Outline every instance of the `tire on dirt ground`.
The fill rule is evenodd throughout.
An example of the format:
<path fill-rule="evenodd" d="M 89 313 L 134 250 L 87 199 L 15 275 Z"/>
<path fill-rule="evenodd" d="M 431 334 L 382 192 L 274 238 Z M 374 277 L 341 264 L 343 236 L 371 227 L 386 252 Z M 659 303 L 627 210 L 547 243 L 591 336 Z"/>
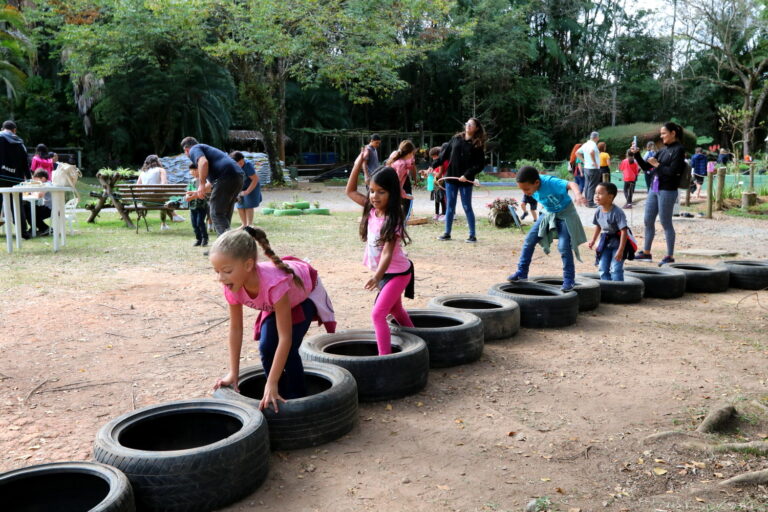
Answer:
<path fill-rule="evenodd" d="M 300 354 L 305 361 L 314 361 L 339 366 L 349 371 L 356 381 L 359 402 L 369 402 L 401 398 L 418 392 L 426 386 L 429 372 L 429 356 L 426 344 L 421 338 L 405 333 L 391 335 L 392 353 L 379 357 L 375 333 L 371 330 L 347 330 L 331 334 L 323 334 L 306 338 L 300 347 Z"/>
<path fill-rule="evenodd" d="M 116 467 L 125 473 L 132 484 L 138 510 L 189 511 L 210 511 L 232 503 L 252 493 L 267 477 L 270 453 L 267 424 L 261 412 L 242 403 L 215 399 L 196 399 L 159 404 L 132 411 L 110 421 L 99 430 L 94 445 L 94 455 L 97 461 Z"/>
<path fill-rule="evenodd" d="M 601 290 L 601 302 L 613 304 L 629 304 L 642 302 L 645 286 L 642 280 L 629 276 L 625 276 L 623 281 L 612 281 L 600 280 L 600 273 L 581 273 L 578 275 L 588 278 L 597 280 Z"/>
<path fill-rule="evenodd" d="M 731 260 L 723 262 L 730 272 L 730 286 L 734 288 L 753 290 L 760 290 L 768 288 L 768 260 Z"/>
<path fill-rule="evenodd" d="M 640 266 L 630 266 L 625 268 L 625 276 L 634 277 L 643 281 L 645 286 L 644 297 L 651 298 L 669 299 L 678 298 L 684 295 L 686 288 L 686 274 L 679 270 L 668 268 L 667 267 L 655 268 Z"/>
<path fill-rule="evenodd" d="M 715 266 L 693 263 L 679 262 L 681 263 L 672 263 L 667 266 L 683 272 L 686 277 L 686 291 L 693 293 L 719 293 L 727 291 L 729 287 L 730 277 L 730 272 L 727 267 L 721 265 Z"/>
<path fill-rule="evenodd" d="M 479 359 L 482 355 L 484 343 L 484 334 L 483 325 L 479 317 L 470 313 L 443 309 L 412 309 L 407 311 L 415 327 L 407 327 L 398 325 L 393 319 L 389 321 L 392 333 L 396 334 L 402 332 L 409 333 L 421 338 L 426 342 L 429 352 L 430 367 L 435 368 L 450 367 L 473 362 Z"/>
<path fill-rule="evenodd" d="M 453 294 L 435 297 L 429 301 L 428 307 L 434 309 L 446 309 L 452 311 L 468 312 L 477 316 L 483 324 L 484 336 L 484 342 L 505 339 L 512 337 L 519 331 L 520 323 L 520 309 L 518 304 L 511 300 L 500 297 L 492 297 L 487 295 L 473 294 Z"/>
<path fill-rule="evenodd" d="M 306 361 L 304 365 L 305 382 L 308 394 L 301 398 L 288 400 L 284 403 L 278 403 L 279 412 L 275 413 L 271 407 L 262 410 L 269 428 L 270 445 L 273 450 L 291 450 L 312 447 L 332 441 L 348 433 L 356 424 L 358 405 L 358 395 L 356 381 L 349 371 L 339 366 L 316 362 Z M 216 398 L 239 401 L 258 409 L 266 382 L 266 377 L 263 367 L 259 366 L 241 369 L 238 382 L 240 393 L 229 387 L 218 388 L 212 395 Z"/>
<path fill-rule="evenodd" d="M 599 283 L 594 279 L 587 278 L 582 275 L 576 276 L 575 283 L 573 290 L 577 294 L 579 301 L 579 311 L 590 311 L 595 309 L 599 306 L 601 299 L 601 288 Z M 563 281 L 562 276 L 537 276 L 529 278 L 529 281 L 558 287 L 562 287 Z"/>
<path fill-rule="evenodd" d="M 59 511 L 125 512 L 135 512 L 135 508 L 133 492 L 126 476 L 116 468 L 92 462 L 61 462 L 25 467 L 0 474 L 0 492 L 3 510 L 18 512 Z"/>
<path fill-rule="evenodd" d="M 524 281 L 522 282 L 507 282 L 495 284 L 489 290 L 488 294 L 492 296 L 499 296 L 513 300 L 519 304 L 521 316 L 521 326 L 531 328 L 544 328 L 569 326 L 576 322 L 579 310 L 579 300 L 577 295 L 574 291 L 564 292 L 555 286 Z"/>

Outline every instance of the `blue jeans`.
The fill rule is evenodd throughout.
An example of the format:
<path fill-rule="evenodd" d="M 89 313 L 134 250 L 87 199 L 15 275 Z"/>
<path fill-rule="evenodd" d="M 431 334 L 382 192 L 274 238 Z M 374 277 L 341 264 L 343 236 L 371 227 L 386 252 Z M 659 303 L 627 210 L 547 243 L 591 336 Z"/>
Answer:
<path fill-rule="evenodd" d="M 585 178 L 583 174 L 579 175 L 575 175 L 574 178 L 575 183 L 579 186 L 579 191 L 583 194 L 585 186 Z"/>
<path fill-rule="evenodd" d="M 575 269 L 574 258 L 571 246 L 571 240 L 565 220 L 556 219 L 556 225 L 558 236 L 558 249 L 561 255 L 563 266 L 563 274 L 564 280 L 575 280 Z M 541 239 L 538 235 L 539 226 L 542 220 L 543 216 L 539 216 L 525 238 L 518 263 L 518 272 L 527 277 L 529 268 L 536 245 Z"/>
<path fill-rule="evenodd" d="M 308 298 L 300 306 L 303 310 L 305 319 L 301 322 L 292 325 L 292 343 L 283 373 L 278 382 L 278 392 L 285 399 L 294 399 L 306 396 L 306 390 L 302 360 L 299 354 L 299 348 L 308 329 L 316 313 L 316 305 Z M 276 323 L 276 315 L 272 314 L 261 324 L 260 341 L 259 349 L 262 365 L 265 371 L 265 375 L 268 377 L 272 367 L 274 356 L 278 346 L 279 338 Z"/>
<path fill-rule="evenodd" d="M 665 233 L 667 251 L 667 255 L 671 257 L 674 253 L 675 238 L 676 236 L 672 220 L 673 209 L 678 197 L 678 190 L 660 190 L 656 192 L 649 191 L 647 197 L 644 218 L 645 233 L 644 244 L 644 253 L 650 253 L 655 234 L 655 222 L 657 215 Z"/>
<path fill-rule="evenodd" d="M 190 213 L 191 221 L 194 231 L 197 240 L 201 242 L 208 239 L 205 220 L 207 212 L 206 208 L 196 208 L 194 209 L 190 209 Z"/>
<path fill-rule="evenodd" d="M 453 180 L 445 180 L 446 196 L 446 204 L 447 202 L 445 225 L 446 223 L 445 234 L 450 235 L 456 210 L 457 197 L 460 193 L 462 206 L 466 215 L 469 228 L 469 236 L 472 237 L 476 235 L 475 224 L 475 218 L 472 206 L 472 192 L 473 186 L 469 185 L 459 185 Z"/>
<path fill-rule="evenodd" d="M 614 260 L 618 247 L 615 248 L 603 250 L 600 256 L 599 263 L 600 279 L 608 281 L 624 281 L 624 260 L 618 261 Z"/>

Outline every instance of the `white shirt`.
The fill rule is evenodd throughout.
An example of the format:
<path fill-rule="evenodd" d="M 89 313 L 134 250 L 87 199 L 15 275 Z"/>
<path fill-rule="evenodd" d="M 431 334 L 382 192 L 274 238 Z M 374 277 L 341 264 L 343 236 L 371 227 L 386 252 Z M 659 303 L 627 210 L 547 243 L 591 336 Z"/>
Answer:
<path fill-rule="evenodd" d="M 581 146 L 577 152 L 583 155 L 584 169 L 595 169 L 599 168 L 599 151 L 595 142 L 591 138 Z M 594 151 L 594 157 L 592 152 Z"/>

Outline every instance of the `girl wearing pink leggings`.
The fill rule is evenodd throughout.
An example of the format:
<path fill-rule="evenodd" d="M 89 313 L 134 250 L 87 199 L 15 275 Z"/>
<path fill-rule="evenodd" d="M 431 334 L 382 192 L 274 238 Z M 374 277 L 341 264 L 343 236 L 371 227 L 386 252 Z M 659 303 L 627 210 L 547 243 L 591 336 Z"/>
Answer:
<path fill-rule="evenodd" d="M 360 226 L 360 237 L 367 243 L 363 261 L 374 273 L 364 286 L 369 290 L 379 290 L 371 315 L 377 341 L 379 355 L 391 354 L 391 335 L 386 319 L 388 314 L 392 314 L 396 321 L 403 326 L 413 327 L 413 323 L 402 305 L 402 295 L 413 299 L 414 272 L 412 263 L 404 254 L 402 245 L 411 242 L 406 230 L 406 216 L 401 204 L 401 185 L 396 171 L 390 167 L 380 167 L 372 172 L 369 184 L 369 192 L 367 196 L 357 191 L 359 169 L 353 169 L 349 178 L 346 189 L 347 196 L 364 208 Z"/>

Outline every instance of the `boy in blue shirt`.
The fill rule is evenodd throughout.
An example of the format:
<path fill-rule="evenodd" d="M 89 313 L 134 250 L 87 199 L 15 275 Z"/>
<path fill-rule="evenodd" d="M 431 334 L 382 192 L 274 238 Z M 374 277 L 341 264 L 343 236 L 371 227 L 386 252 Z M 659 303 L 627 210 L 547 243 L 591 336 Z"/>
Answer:
<path fill-rule="evenodd" d="M 540 175 L 535 167 L 525 166 L 517 174 L 517 185 L 525 195 L 531 196 L 541 204 L 544 210 L 535 222 L 524 241 L 516 272 L 508 277 L 509 282 L 526 281 L 533 253 L 538 242 L 547 255 L 553 238 L 558 238 L 558 247 L 563 263 L 563 291 L 571 291 L 575 284 L 575 275 L 574 252 L 579 260 L 578 245 L 586 242 L 586 235 L 577 212 L 568 192 L 573 192 L 576 203 L 586 207 L 587 202 L 576 183 L 545 175 Z"/>

